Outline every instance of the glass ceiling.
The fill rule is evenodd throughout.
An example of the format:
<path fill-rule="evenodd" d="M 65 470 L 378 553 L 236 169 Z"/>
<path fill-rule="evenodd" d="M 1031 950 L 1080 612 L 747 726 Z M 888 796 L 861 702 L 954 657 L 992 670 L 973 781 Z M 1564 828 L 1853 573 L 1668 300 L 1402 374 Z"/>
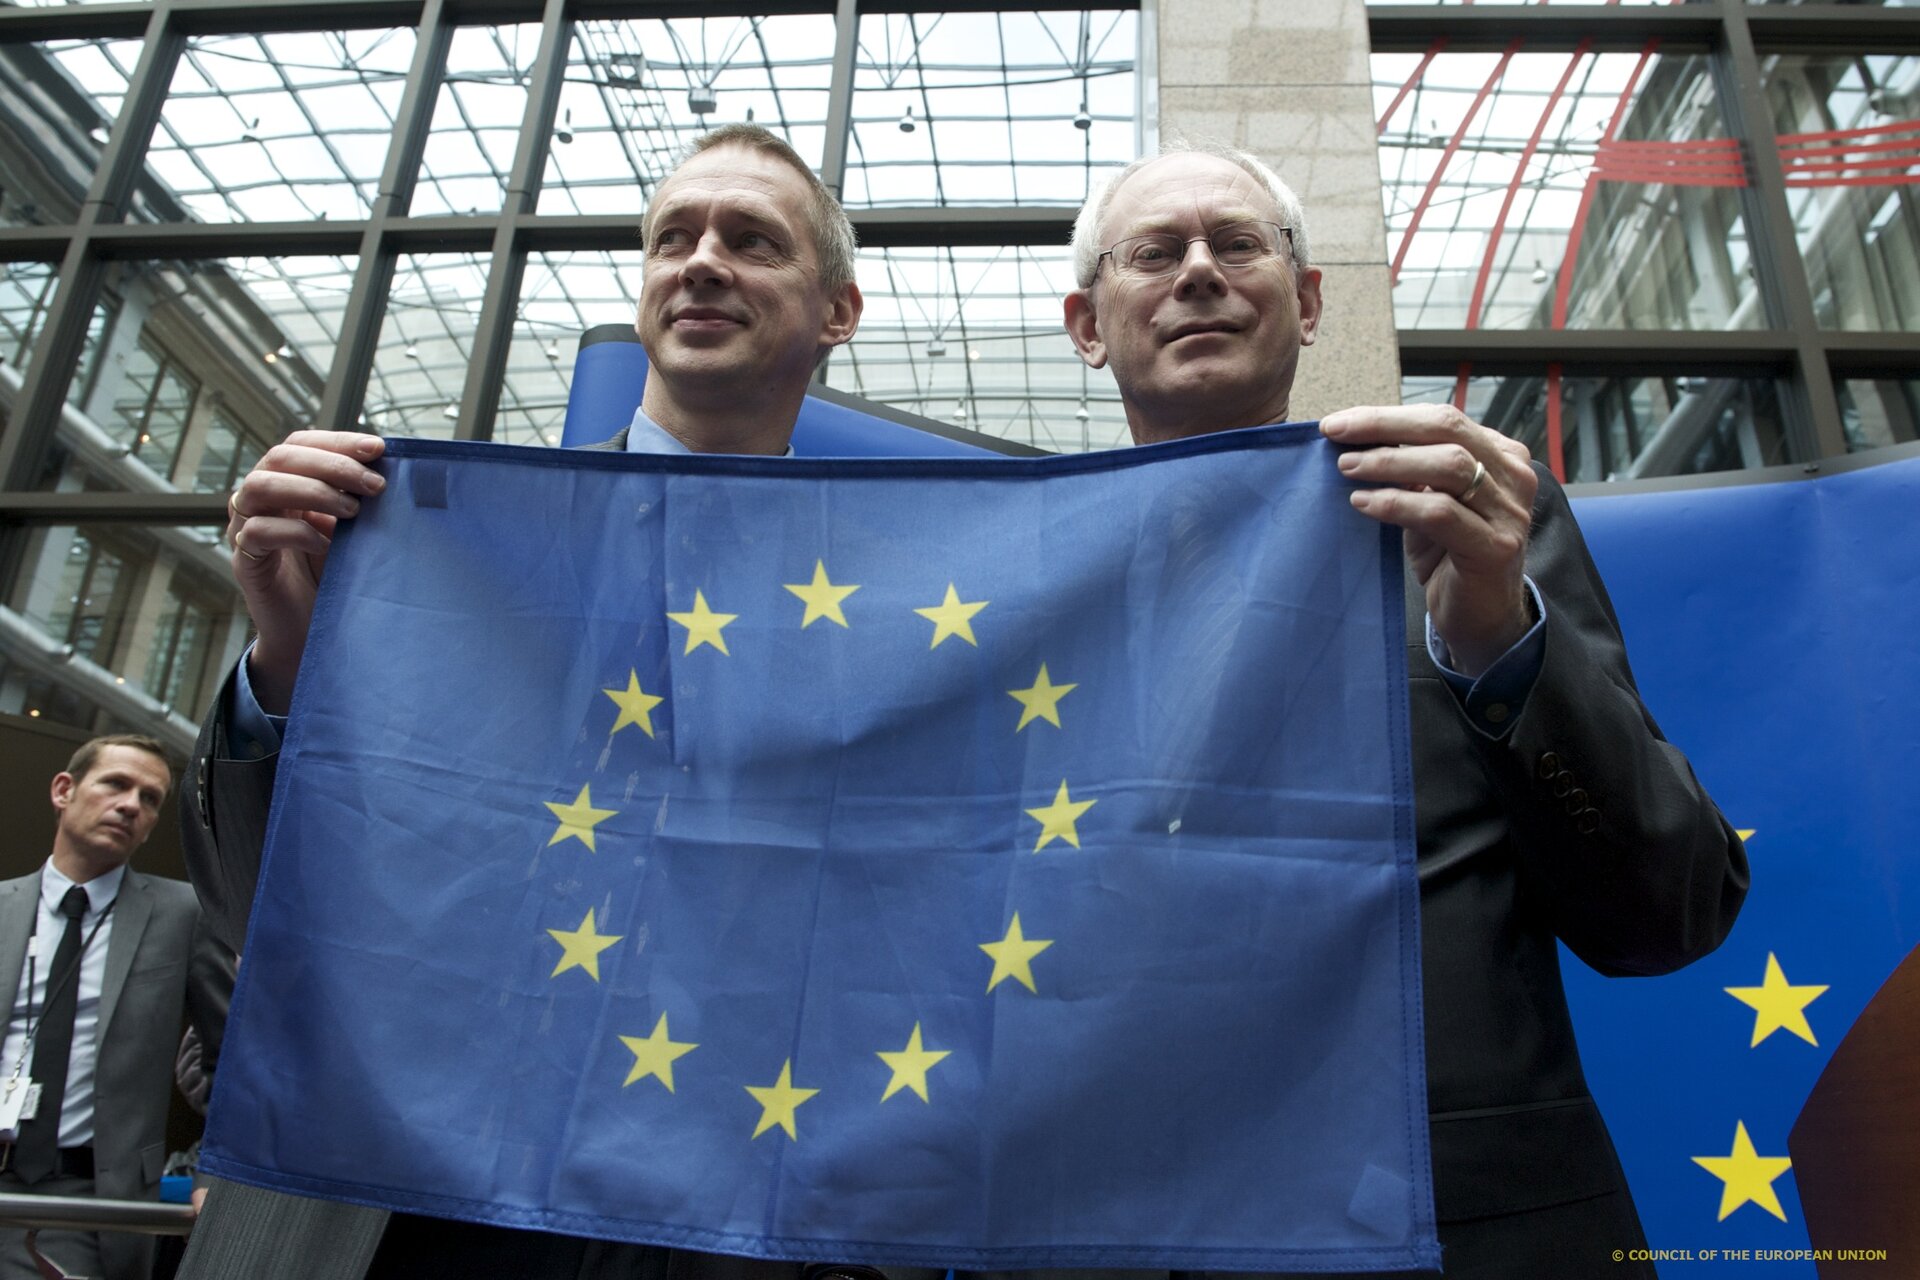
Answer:
<path fill-rule="evenodd" d="M 1135 11 L 1008 13 L 873 15 L 861 19 L 843 191 L 850 207 L 1049 205 L 1071 211 L 1101 174 L 1138 153 Z M 370 215 L 415 49 L 415 33 L 403 29 L 192 37 L 179 64 L 146 157 L 155 184 L 131 215 L 141 220 L 228 222 L 352 220 Z M 828 365 L 832 385 L 941 419 L 1063 450 L 1106 446 L 1125 440 L 1112 379 L 1084 371 L 1061 329 L 1059 295 L 1072 285 L 1065 249 L 949 247 L 865 250 L 859 270 L 868 308 L 860 337 Z M 567 57 L 537 212 L 640 217 L 647 195 L 691 137 L 721 123 L 749 119 L 780 132 L 814 165 L 823 161 L 835 28 L 830 15 L 578 22 Z M 498 214 L 525 115 L 541 30 L 524 25 L 462 27 L 455 33 L 410 211 L 419 217 Z M 403 255 L 394 280 L 366 397 L 367 422 L 377 430 L 448 434 L 491 263 L 481 254 Z M 557 440 L 575 342 L 586 327 L 630 321 L 638 284 L 637 254 L 585 252 L 532 255 L 525 268 L 495 438 L 526 443 Z M 260 342 L 326 374 L 353 265 L 337 259 L 251 259 L 227 273 L 279 327 Z M 36 45 L 99 110 L 89 128 L 113 119 L 141 46 L 125 41 Z"/>

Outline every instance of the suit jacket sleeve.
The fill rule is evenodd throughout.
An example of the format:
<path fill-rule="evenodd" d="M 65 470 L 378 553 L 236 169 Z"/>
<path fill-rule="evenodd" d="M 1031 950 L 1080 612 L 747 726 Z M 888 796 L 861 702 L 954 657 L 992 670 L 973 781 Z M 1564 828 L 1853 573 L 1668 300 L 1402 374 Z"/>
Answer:
<path fill-rule="evenodd" d="M 228 735 L 235 681 L 230 672 L 200 730 L 190 766 L 191 793 L 181 807 L 183 843 L 189 877 L 198 895 L 212 936 L 235 955 L 243 952 L 247 922 L 258 877 L 279 753 L 252 759 L 237 759 Z"/>
<path fill-rule="evenodd" d="M 1514 728 L 1503 741 L 1470 732 L 1510 824 L 1522 893 L 1534 898 L 1561 939 L 1587 963 L 1606 975 L 1653 974 L 1675 970 L 1717 947 L 1731 928 L 1748 886 L 1748 868 L 1741 840 L 1704 790 L 1681 751 L 1667 741 L 1639 696 L 1613 607 L 1560 486 L 1542 470 L 1527 564 L 1547 606 L 1544 663 Z"/>

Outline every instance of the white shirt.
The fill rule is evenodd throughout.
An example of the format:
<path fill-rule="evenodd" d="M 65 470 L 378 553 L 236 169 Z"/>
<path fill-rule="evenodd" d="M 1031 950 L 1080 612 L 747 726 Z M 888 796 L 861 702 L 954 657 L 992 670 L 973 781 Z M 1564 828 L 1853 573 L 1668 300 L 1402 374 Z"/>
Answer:
<path fill-rule="evenodd" d="M 114 916 L 106 910 L 116 899 L 126 872 L 123 865 L 84 884 L 89 904 L 81 919 L 83 943 L 92 937 L 82 954 L 72 1047 L 57 1140 L 60 1148 L 92 1145 L 94 1125 L 94 1081 L 100 1007 Z M 26 1041 L 27 1029 L 43 1012 L 54 955 L 68 922 L 58 907 L 73 883 L 49 862 L 43 867 L 36 929 L 29 941 L 0 1059 L 0 1079 L 11 1079 L 17 1066 L 22 1079 L 32 1076 L 31 1048 Z"/>

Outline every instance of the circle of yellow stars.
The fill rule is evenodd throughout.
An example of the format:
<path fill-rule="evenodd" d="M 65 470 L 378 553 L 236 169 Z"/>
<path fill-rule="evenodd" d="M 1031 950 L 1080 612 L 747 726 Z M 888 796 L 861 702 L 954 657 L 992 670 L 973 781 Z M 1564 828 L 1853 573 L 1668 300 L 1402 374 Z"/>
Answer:
<path fill-rule="evenodd" d="M 632 1058 L 622 1088 L 653 1080 L 670 1095 L 675 1092 L 674 1064 L 700 1047 L 697 1042 L 673 1040 L 666 1011 L 661 1011 L 650 1034 L 617 1036 Z M 952 1051 L 927 1046 L 921 1022 L 915 1020 L 902 1048 L 874 1051 L 889 1073 L 879 1099 L 882 1104 L 904 1092 L 930 1103 L 929 1075 Z M 989 994 L 1009 981 L 1038 995 L 1033 960 L 1054 945 L 1054 939 L 1027 937 L 1018 911 L 1013 911 L 1002 937 L 978 945 L 993 962 L 984 990 Z M 751 1140 L 777 1129 L 797 1141 L 799 1108 L 822 1091 L 794 1083 L 792 1058 L 788 1058 L 771 1084 L 743 1086 L 761 1109 Z M 595 984 L 601 981 L 600 957 L 624 939 L 622 935 L 600 932 L 595 910 L 589 909 L 577 928 L 545 930 L 561 951 L 550 977 L 556 980 L 576 969 Z M 808 581 L 780 585 L 801 602 L 800 630 L 822 621 L 851 630 L 845 606 L 862 585 L 834 582 L 823 559 L 816 559 Z M 1063 778 L 1049 803 L 1023 810 L 1040 825 L 1032 853 L 1058 842 L 1080 850 L 1079 821 L 1099 802 L 1092 798 L 1075 799 Z M 974 623 L 992 601 L 963 599 L 957 583 L 947 582 L 940 603 L 912 610 L 932 624 L 929 651 L 952 638 L 978 649 Z M 1043 661 L 1030 685 L 1006 691 L 1021 707 L 1012 731 L 1018 735 L 1039 722 L 1062 729 L 1061 701 L 1081 686 L 1074 682 L 1057 682 Z M 683 657 L 709 647 L 730 658 L 725 629 L 742 615 L 717 611 L 698 588 L 689 609 L 666 611 L 666 618 L 684 633 Z M 608 738 L 630 727 L 657 741 L 654 714 L 669 698 L 644 689 L 637 670 L 629 667 L 625 682 L 601 689 L 617 710 Z M 583 784 L 570 802 L 544 801 L 556 821 L 547 846 L 574 839 L 597 853 L 595 829 L 619 811 L 594 805 L 589 784 Z"/>

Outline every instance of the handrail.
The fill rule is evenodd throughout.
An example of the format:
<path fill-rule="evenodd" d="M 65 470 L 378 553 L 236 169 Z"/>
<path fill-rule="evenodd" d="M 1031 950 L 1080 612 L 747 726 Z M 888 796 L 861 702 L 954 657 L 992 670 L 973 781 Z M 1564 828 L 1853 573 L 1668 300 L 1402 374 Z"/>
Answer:
<path fill-rule="evenodd" d="M 0 1194 L 0 1227 L 24 1230 L 68 1229 L 117 1231 L 159 1236 L 185 1236 L 191 1229 L 195 1215 L 190 1206 L 162 1204 L 153 1201 L 24 1194 Z"/>

